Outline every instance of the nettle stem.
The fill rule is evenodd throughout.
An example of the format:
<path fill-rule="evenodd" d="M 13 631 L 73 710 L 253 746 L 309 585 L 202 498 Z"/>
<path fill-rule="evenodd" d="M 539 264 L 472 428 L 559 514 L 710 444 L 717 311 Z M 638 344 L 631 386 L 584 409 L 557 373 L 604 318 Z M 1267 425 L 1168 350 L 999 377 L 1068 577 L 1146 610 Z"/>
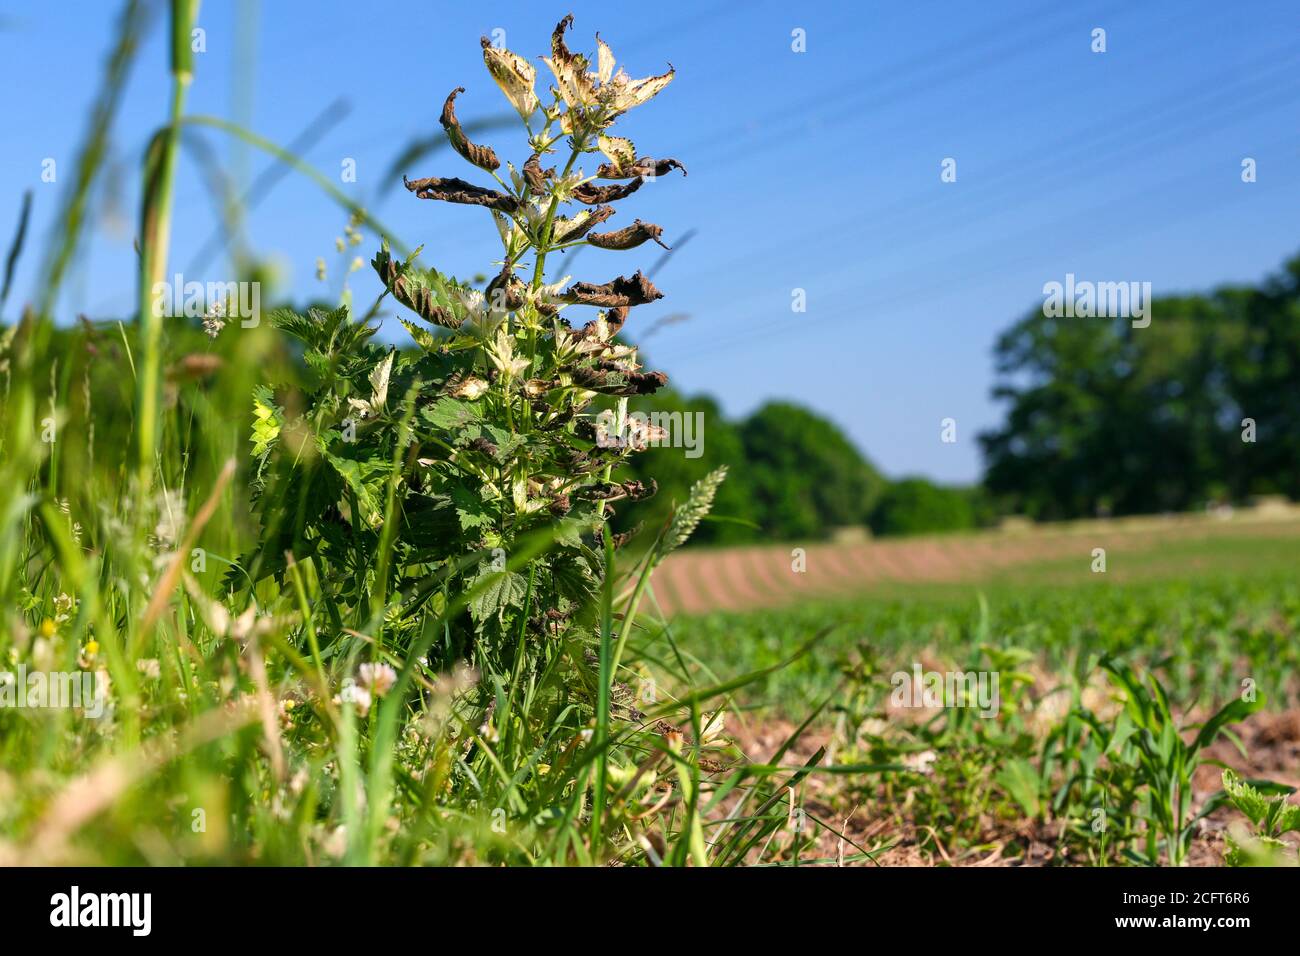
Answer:
<path fill-rule="evenodd" d="M 542 245 L 538 247 L 533 277 L 529 287 L 535 291 L 540 289 L 544 281 L 544 272 L 546 256 L 553 237 L 554 220 L 558 209 L 559 201 L 558 196 L 552 195 L 541 237 Z M 575 142 L 574 147 L 559 179 L 564 180 L 569 175 L 577 158 L 583 150 L 583 144 Z"/>

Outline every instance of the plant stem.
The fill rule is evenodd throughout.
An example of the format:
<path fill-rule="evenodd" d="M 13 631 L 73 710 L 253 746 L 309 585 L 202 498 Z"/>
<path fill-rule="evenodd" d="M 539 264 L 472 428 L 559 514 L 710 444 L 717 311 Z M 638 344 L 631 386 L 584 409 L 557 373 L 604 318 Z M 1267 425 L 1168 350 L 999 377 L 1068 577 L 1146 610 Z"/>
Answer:
<path fill-rule="evenodd" d="M 172 47 L 171 54 L 172 88 L 169 125 L 157 133 L 150 145 L 146 162 L 140 238 L 140 265 L 138 294 L 141 352 L 140 374 L 137 380 L 137 475 L 140 495 L 147 489 L 158 446 L 158 410 L 160 386 L 162 315 L 154 300 L 154 288 L 165 277 L 170 236 L 175 173 L 179 148 L 180 125 L 193 70 L 190 36 L 200 0 L 171 0 Z"/>
<path fill-rule="evenodd" d="M 553 196 L 551 200 L 541 234 L 543 245 L 538 246 L 534 272 L 530 286 L 534 291 L 540 288 L 544 277 L 545 259 L 552 236 L 554 220 L 558 207 L 558 197 Z M 561 179 L 568 176 L 578 156 L 582 151 L 579 146 L 575 146 L 561 174 Z"/>

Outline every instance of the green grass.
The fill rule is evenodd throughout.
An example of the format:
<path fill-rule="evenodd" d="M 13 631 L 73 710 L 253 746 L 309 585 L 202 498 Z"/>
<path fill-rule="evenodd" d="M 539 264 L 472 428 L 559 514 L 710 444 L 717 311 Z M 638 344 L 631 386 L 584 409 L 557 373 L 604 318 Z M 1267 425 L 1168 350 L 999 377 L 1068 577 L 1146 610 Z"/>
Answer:
<path fill-rule="evenodd" d="M 827 632 L 814 652 L 753 682 L 739 695 L 739 715 L 755 728 L 789 723 L 815 701 L 826 701 L 821 737 L 832 752 L 829 767 L 851 768 L 817 799 L 839 811 L 887 821 L 888 831 L 932 862 L 979 859 L 995 851 L 1004 859 L 1022 858 L 1036 839 L 1052 846 L 1056 861 L 1094 865 L 1180 863 L 1187 859 L 1200 817 L 1224 805 L 1222 793 L 1193 806 L 1191 781 L 1213 740 L 1236 741 L 1230 728 L 1257 709 L 1295 707 L 1300 689 L 1300 586 L 1291 570 L 1296 557 L 1295 539 L 1189 541 L 1145 554 L 1123 575 L 1080 573 L 1078 563 L 1047 565 L 982 585 L 884 585 L 856 598 L 741 614 L 722 613 L 677 620 L 673 638 L 712 672 L 746 672 L 770 666 L 811 633 Z M 992 719 L 981 719 L 968 707 L 908 712 L 889 706 L 893 675 L 919 663 L 924 671 L 996 672 L 1001 677 L 1001 709 Z M 1202 722 L 1222 707 L 1225 721 L 1194 743 Z M 1265 859 L 1295 861 L 1294 847 Z M 894 770 L 851 771 L 863 765 Z"/>

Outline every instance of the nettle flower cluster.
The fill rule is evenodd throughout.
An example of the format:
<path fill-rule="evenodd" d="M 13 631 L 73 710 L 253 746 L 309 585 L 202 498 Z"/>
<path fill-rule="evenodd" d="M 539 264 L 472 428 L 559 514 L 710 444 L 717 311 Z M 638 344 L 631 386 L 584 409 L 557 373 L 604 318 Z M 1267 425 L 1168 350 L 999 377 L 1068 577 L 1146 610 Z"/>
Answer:
<path fill-rule="evenodd" d="M 268 388 L 257 395 L 254 449 L 259 459 L 264 537 L 254 576 L 285 572 L 284 554 L 313 557 L 336 594 L 329 612 L 342 622 L 348 608 L 372 607 L 385 594 L 384 632 L 413 635 L 429 600 L 444 608 L 456 593 L 474 593 L 459 622 L 434 648 L 447 659 L 469 658 L 490 671 L 510 660 L 518 639 L 579 638 L 586 632 L 582 616 L 604 577 L 604 526 L 616 502 L 652 495 L 653 483 L 611 480 L 620 461 L 652 437 L 620 443 L 599 441 L 594 403 L 608 395 L 621 421 L 628 396 L 652 393 L 666 384 L 664 373 L 642 369 L 635 348 L 616 339 L 631 310 L 662 295 L 640 271 L 603 282 L 546 280 L 547 256 L 582 244 L 623 251 L 661 238 L 661 227 L 638 219 L 615 231 L 596 230 L 615 215 L 615 206 L 652 178 L 683 167 L 675 160 L 638 156 L 631 140 L 609 133 L 616 119 L 666 88 L 674 72 L 635 81 L 618 69 L 609 46 L 597 38 L 596 66 L 564 43 L 571 15 L 556 26 L 547 63 L 556 80 L 550 104 L 538 98 L 535 69 L 526 59 L 483 41 L 484 62 L 526 127 L 530 154 L 520 166 L 501 162 L 492 148 L 470 141 L 455 114 L 459 87 L 447 96 L 440 120 L 456 153 L 495 181 L 496 189 L 453 176 L 404 180 L 418 198 L 484 208 L 497 225 L 504 252 L 486 288 L 478 289 L 417 261 L 421 250 L 399 261 L 385 242 L 372 263 L 392 298 L 420 319 L 401 317 L 419 350 L 387 350 L 370 341 L 374 328 L 349 321 L 346 311 L 274 314 L 273 323 L 302 340 L 312 386 L 291 415 Z M 516 568 L 515 549 L 545 529 L 557 540 L 548 550 Z M 570 319 L 575 306 L 596 308 L 580 325 Z M 268 524 L 272 496 L 286 518 Z M 585 154 L 597 159 L 594 177 L 579 166 Z"/>

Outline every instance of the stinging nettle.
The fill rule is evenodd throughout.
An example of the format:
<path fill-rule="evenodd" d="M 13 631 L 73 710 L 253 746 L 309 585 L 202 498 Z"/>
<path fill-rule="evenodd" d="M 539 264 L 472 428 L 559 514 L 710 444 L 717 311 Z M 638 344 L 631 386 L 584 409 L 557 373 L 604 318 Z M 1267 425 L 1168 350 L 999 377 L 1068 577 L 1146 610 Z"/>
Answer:
<path fill-rule="evenodd" d="M 488 72 L 519 116 L 527 141 L 518 161 L 469 137 L 461 118 L 479 92 L 470 84 L 450 89 L 438 118 L 452 148 L 471 168 L 402 178 L 417 199 L 473 208 L 491 218 L 503 246 L 483 288 L 440 272 L 412 254 L 398 259 L 385 239 L 371 263 L 417 348 L 399 351 L 371 342 L 375 327 L 349 320 L 346 310 L 275 313 L 273 325 L 302 340 L 312 379 L 310 394 L 289 398 L 263 387 L 255 397 L 254 449 L 264 531 L 259 550 L 240 564 L 284 578 L 286 553 L 313 556 L 338 592 L 332 597 L 342 609 L 364 608 L 393 644 L 412 646 L 421 630 L 433 585 L 446 597 L 470 595 L 443 644 L 450 659 L 467 657 L 487 673 L 514 666 L 513 648 L 549 639 L 588 640 L 591 608 L 605 574 L 606 538 L 621 546 L 626 539 L 605 533 L 615 509 L 655 493 L 655 483 L 619 480 L 618 467 L 645 442 L 600 442 L 596 421 L 611 409 L 625 421 L 629 397 L 656 393 L 668 376 L 642 367 L 636 347 L 618 338 L 632 310 L 664 296 L 639 269 L 601 281 L 547 278 L 548 256 L 582 246 L 631 253 L 647 242 L 663 243 L 663 227 L 637 217 L 620 224 L 617 205 L 653 179 L 686 169 L 676 160 L 639 154 L 631 139 L 613 134 L 613 123 L 669 86 L 675 71 L 635 79 L 617 65 L 611 47 L 597 36 L 593 58 L 568 48 L 571 14 L 556 24 L 545 62 L 554 79 L 548 96 L 539 91 L 537 69 L 526 59 L 483 38 L 482 55 Z M 295 522 L 268 520 L 271 500 Z M 551 547 L 529 551 L 536 535 L 550 535 Z"/>

